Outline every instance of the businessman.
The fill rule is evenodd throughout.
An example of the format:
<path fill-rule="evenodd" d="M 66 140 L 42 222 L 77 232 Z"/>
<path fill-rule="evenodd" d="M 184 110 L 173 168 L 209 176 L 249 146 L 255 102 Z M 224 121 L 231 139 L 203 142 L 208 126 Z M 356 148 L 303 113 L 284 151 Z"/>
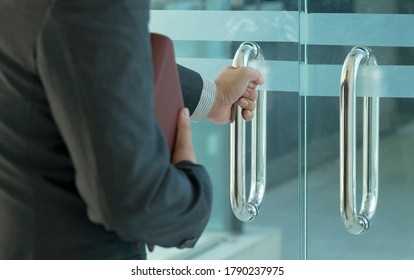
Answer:
<path fill-rule="evenodd" d="M 254 86 L 263 82 L 259 72 L 249 68 L 225 68 L 213 82 L 180 65 L 179 70 L 186 105 L 191 111 L 184 110 L 179 114 L 177 140 L 171 163 L 168 148 L 152 113 L 153 84 L 150 39 L 148 31 L 149 1 L 123 0 L 20 0 L 0 2 L 0 259 L 146 259 L 145 243 L 168 247 L 192 248 L 203 231 L 210 215 L 212 186 L 204 168 L 196 163 L 191 144 L 190 118 L 195 121 L 207 118 L 216 123 L 229 122 L 231 106 L 235 103 L 243 108 L 243 117 L 251 120 L 257 94 Z"/>

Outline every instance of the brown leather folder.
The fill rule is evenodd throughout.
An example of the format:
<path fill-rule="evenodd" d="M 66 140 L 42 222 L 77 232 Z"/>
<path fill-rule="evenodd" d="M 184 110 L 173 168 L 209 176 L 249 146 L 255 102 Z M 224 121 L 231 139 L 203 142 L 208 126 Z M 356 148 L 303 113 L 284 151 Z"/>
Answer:
<path fill-rule="evenodd" d="M 178 112 L 184 107 L 183 99 L 177 66 L 175 60 L 174 50 L 172 41 L 166 36 L 152 33 L 151 36 L 152 52 L 154 71 L 154 110 L 156 118 L 167 140 L 170 151 L 172 153 L 175 143 Z"/>

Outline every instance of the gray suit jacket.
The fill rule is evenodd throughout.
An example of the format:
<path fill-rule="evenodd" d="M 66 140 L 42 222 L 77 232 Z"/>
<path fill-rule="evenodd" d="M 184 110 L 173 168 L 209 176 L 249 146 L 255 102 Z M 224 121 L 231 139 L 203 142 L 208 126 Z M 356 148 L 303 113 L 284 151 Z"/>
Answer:
<path fill-rule="evenodd" d="M 175 166 L 169 163 L 169 152 L 164 138 L 153 116 L 152 93 L 153 89 L 150 41 L 148 31 L 149 1 L 137 0 L 8 0 L 0 2 L 0 259 L 32 258 L 39 259 L 134 259 L 145 258 L 144 242 L 170 247 L 192 247 L 205 228 L 211 209 L 211 184 L 204 167 L 184 161 Z M 180 66 L 180 74 L 187 105 L 193 110 L 198 101 L 202 85 L 198 74 Z M 138 247 L 135 241 L 142 241 Z"/>

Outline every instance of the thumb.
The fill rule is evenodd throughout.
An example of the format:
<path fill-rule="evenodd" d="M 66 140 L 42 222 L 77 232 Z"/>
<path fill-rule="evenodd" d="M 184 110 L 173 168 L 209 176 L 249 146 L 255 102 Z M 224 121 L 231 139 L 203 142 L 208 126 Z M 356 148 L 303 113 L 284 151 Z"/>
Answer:
<path fill-rule="evenodd" d="M 250 67 L 246 67 L 246 73 L 248 80 L 253 82 L 257 84 L 257 85 L 261 85 L 264 84 L 264 79 L 260 71 L 257 69 Z"/>
<path fill-rule="evenodd" d="M 189 112 L 187 108 L 183 108 L 180 112 L 178 116 L 177 127 L 177 132 L 175 145 L 172 160 L 172 164 L 176 164 L 184 160 L 193 162 L 194 163 L 196 162 L 195 155 L 193 149 L 191 135 L 191 128 L 189 118 Z"/>

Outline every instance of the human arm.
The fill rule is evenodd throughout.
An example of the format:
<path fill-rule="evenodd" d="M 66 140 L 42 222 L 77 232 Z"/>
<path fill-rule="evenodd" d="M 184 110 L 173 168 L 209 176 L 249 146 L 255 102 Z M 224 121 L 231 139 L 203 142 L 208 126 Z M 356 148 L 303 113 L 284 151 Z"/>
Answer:
<path fill-rule="evenodd" d="M 190 108 L 191 120 L 197 122 L 207 118 L 216 123 L 228 123 L 231 119 L 231 109 L 234 103 L 242 108 L 242 114 L 245 120 L 250 120 L 253 118 L 253 111 L 255 108 L 255 103 L 258 94 L 256 89 L 256 85 L 262 85 L 264 81 L 259 71 L 249 67 L 225 67 L 218 75 L 214 81 L 207 79 L 196 72 L 179 65 L 178 66 L 184 99 L 186 106 Z"/>
<path fill-rule="evenodd" d="M 153 88 L 151 52 L 148 29 L 149 1 L 117 0 L 84 1 L 80 0 L 57 0 L 52 7 L 38 38 L 37 55 L 39 76 L 45 88 L 52 114 L 66 144 L 76 171 L 76 185 L 81 196 L 85 202 L 90 220 L 116 232 L 123 239 L 129 241 L 137 240 L 164 246 L 191 247 L 202 233 L 208 220 L 211 209 L 211 183 L 204 168 L 187 160 L 171 164 L 168 148 L 153 115 Z"/>

